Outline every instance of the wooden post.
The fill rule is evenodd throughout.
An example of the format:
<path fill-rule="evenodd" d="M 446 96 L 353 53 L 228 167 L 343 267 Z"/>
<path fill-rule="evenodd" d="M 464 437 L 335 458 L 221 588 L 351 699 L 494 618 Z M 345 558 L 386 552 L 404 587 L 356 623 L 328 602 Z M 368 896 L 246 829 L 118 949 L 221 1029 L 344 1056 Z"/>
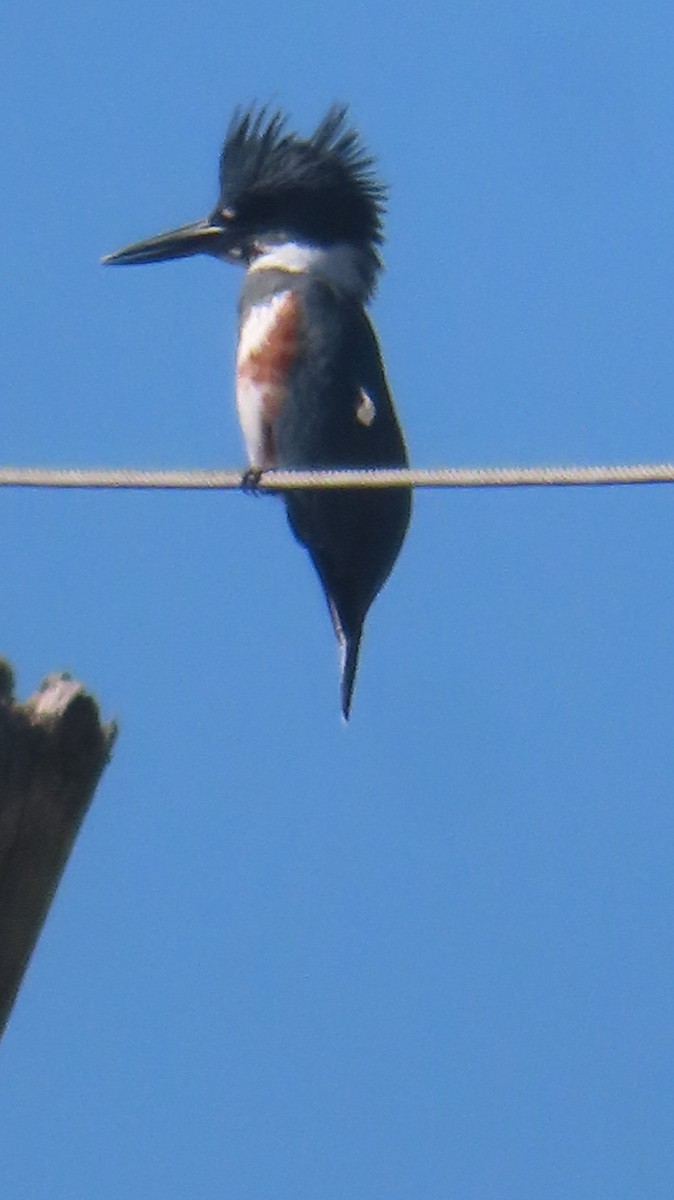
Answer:
<path fill-rule="evenodd" d="M 116 733 L 115 725 L 102 726 L 96 700 L 66 674 L 47 676 L 36 693 L 21 705 L 13 700 L 13 671 L 7 662 L 0 660 L 0 1038 L 5 1028 L 31 954 L 37 940 L 77 834 L 112 749 Z"/>

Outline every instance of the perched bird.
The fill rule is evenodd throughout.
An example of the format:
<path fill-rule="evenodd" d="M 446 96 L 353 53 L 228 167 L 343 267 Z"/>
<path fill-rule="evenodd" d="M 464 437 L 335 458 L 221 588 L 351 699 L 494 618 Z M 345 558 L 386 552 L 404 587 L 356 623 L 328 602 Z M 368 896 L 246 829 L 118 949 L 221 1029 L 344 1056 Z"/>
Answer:
<path fill-rule="evenodd" d="M 253 477 L 266 469 L 406 467 L 405 445 L 390 396 L 376 337 L 365 310 L 382 264 L 379 256 L 385 195 L 356 131 L 347 125 L 345 108 L 332 107 L 310 137 L 304 139 L 289 131 L 283 114 L 253 109 L 237 111 L 229 127 L 220 159 L 220 196 L 210 217 L 129 246 L 103 259 L 105 264 L 142 264 L 204 253 L 246 268 L 239 310 L 239 334 L 236 367 L 236 403 Z M 283 492 L 290 528 L 310 554 L 325 593 L 342 654 L 341 703 L 345 720 L 349 716 L 364 620 L 371 604 L 390 574 L 405 535 L 412 507 L 409 488 L 296 490 Z"/>

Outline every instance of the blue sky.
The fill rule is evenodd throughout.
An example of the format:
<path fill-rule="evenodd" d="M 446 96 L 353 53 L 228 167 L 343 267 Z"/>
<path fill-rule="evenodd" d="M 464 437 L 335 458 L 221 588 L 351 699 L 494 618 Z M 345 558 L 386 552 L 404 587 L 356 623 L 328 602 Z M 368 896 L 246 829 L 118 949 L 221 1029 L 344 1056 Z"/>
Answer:
<path fill-rule="evenodd" d="M 16 666 L 23 696 L 51 669 L 69 668 L 120 722 L 120 740 L 66 873 L 2 1046 L 0 1169 L 4 1195 L 21 1200 L 101 1198 L 460 1200 L 657 1200 L 674 1187 L 674 870 L 674 491 L 656 488 L 417 494 L 413 527 L 391 581 L 370 613 L 350 727 L 339 721 L 336 651 L 319 587 L 276 502 L 233 495 L 6 493 L 0 496 L 4 565 L 2 649 Z M 673 457 L 674 395 L 674 15 L 669 4 L 549 2 L 309 5 L 59 3 L 6 7 L 0 40 L 2 277 L 0 333 L 2 461 L 26 465 L 231 466 L 244 461 L 231 395 L 238 272 L 207 260 L 113 273 L 97 265 L 103 252 L 206 213 L 216 194 L 217 152 L 233 107 L 254 99 L 277 102 L 308 132 L 334 99 L 346 100 L 391 189 L 385 274 L 373 310 L 413 461 L 417 466 L 662 460 Z"/>

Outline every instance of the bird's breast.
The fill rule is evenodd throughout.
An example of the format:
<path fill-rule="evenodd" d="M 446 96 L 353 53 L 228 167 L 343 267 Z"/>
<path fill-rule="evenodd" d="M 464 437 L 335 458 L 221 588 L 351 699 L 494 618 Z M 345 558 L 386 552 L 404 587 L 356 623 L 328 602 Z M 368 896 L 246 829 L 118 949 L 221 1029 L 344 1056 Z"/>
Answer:
<path fill-rule="evenodd" d="M 268 468 L 275 466 L 274 426 L 287 395 L 290 373 L 298 355 L 301 317 L 300 298 L 296 292 L 288 290 L 276 294 L 264 302 L 259 302 L 248 309 L 241 326 L 237 354 L 236 377 L 237 408 L 251 463 L 257 467 Z"/>
<path fill-rule="evenodd" d="M 300 302 L 297 292 L 288 290 L 275 295 L 269 301 L 257 304 L 248 311 L 241 328 L 237 356 L 237 377 L 249 380 L 262 388 L 282 387 L 286 384 L 289 372 L 298 353 Z"/>

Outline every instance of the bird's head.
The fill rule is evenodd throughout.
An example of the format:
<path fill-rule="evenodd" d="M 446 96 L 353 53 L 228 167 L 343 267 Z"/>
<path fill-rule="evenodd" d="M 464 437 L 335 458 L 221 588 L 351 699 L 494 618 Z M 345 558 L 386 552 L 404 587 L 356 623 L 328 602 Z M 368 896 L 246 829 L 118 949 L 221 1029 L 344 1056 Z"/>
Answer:
<path fill-rule="evenodd" d="M 254 268 L 266 258 L 274 263 L 274 254 L 284 247 L 331 252 L 344 247 L 358 265 L 365 293 L 371 291 L 380 265 L 378 249 L 383 239 L 382 230 L 385 190 L 373 175 L 373 162 L 363 147 L 357 132 L 346 124 L 346 108 L 332 107 L 309 138 L 304 139 L 287 129 L 285 117 L 279 112 L 270 115 L 266 109 L 237 111 L 229 127 L 220 158 L 220 194 L 216 206 L 207 218 L 134 244 L 108 256 L 102 261 L 112 265 L 140 264 L 206 253 Z"/>

